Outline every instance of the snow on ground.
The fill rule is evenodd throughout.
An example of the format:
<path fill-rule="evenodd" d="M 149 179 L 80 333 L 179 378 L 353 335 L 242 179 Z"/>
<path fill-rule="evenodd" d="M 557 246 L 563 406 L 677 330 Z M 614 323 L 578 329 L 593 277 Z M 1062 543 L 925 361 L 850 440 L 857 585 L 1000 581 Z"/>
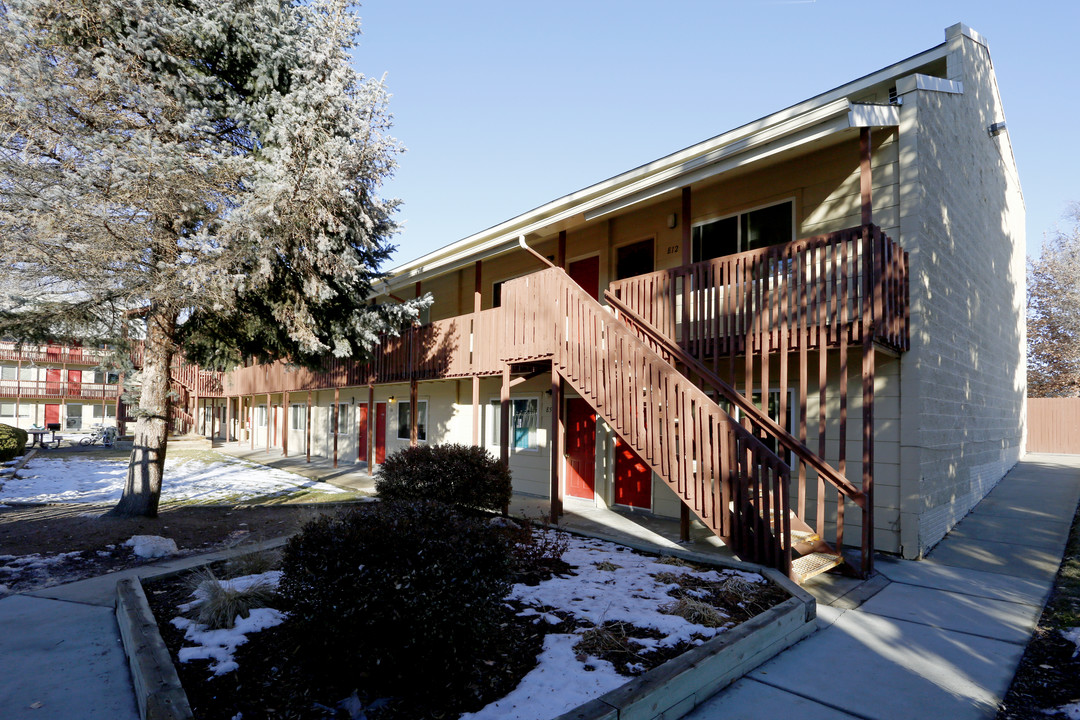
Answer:
<path fill-rule="evenodd" d="M 247 642 L 247 635 L 283 623 L 286 613 L 270 608 L 256 608 L 251 610 L 247 618 L 236 616 L 234 628 L 213 630 L 202 624 L 184 617 L 176 617 L 171 620 L 172 625 L 185 632 L 185 639 L 193 645 L 179 649 L 178 660 L 183 663 L 195 660 L 211 660 L 210 669 L 215 677 L 235 670 L 238 666 L 233 657 L 236 648 Z M 271 571 L 264 573 L 219 581 L 224 588 L 238 591 L 263 583 L 276 588 L 281 576 L 281 571 Z M 192 593 L 195 599 L 178 607 L 181 612 L 185 612 L 203 603 L 208 596 L 201 586 Z"/>
<path fill-rule="evenodd" d="M 135 535 L 123 543 L 125 547 L 132 547 L 135 555 L 144 558 L 154 558 L 170 556 L 179 553 L 178 548 L 174 540 L 160 536 L 142 535 Z"/>
<path fill-rule="evenodd" d="M 515 585 L 508 597 L 526 605 L 519 615 L 533 618 L 533 622 L 560 623 L 560 614 L 598 625 L 608 621 L 624 621 L 636 627 L 659 630 L 664 638 L 634 638 L 646 647 L 669 646 L 684 642 L 699 643 L 726 628 L 709 628 L 659 611 L 660 606 L 672 600 L 667 592 L 677 585 L 661 582 L 652 576 L 661 573 L 694 575 L 704 581 L 717 581 L 734 576 L 748 583 L 766 583 L 761 575 L 734 570 L 699 571 L 692 568 L 658 562 L 658 558 L 645 556 L 611 542 L 571 536 L 563 560 L 575 568 L 577 575 L 556 576 L 533 587 L 523 584 Z M 581 639 L 580 632 L 546 634 L 537 665 L 511 693 L 477 712 L 460 716 L 465 720 L 548 720 L 625 684 L 629 678 L 618 674 L 612 664 L 599 658 L 583 656 L 573 648 Z M 221 675 L 237 668 L 233 653 L 253 632 L 282 623 L 286 615 L 274 609 L 253 609 L 246 620 L 239 617 L 231 630 L 210 630 L 195 621 L 179 616 L 171 621 L 191 644 L 178 651 L 180 661 L 209 660 L 212 675 Z M 223 581 L 223 585 L 238 590 L 262 582 L 277 586 L 281 576 L 280 570 Z M 193 600 L 178 606 L 178 612 L 188 612 L 207 597 L 201 588 L 193 593 Z"/>
<path fill-rule="evenodd" d="M 646 647 L 671 646 L 683 642 L 702 642 L 692 637 L 712 637 L 724 630 L 693 624 L 681 617 L 660 613 L 659 607 L 672 599 L 667 593 L 677 585 L 661 582 L 651 576 L 660 573 L 693 574 L 705 581 L 718 581 L 733 574 L 749 582 L 766 582 L 761 575 L 733 570 L 698 572 L 692 568 L 659 563 L 658 558 L 642 555 L 622 546 L 601 540 L 571 537 L 569 548 L 562 559 L 579 570 L 577 576 L 556 576 L 536 586 L 515 585 L 508 597 L 528 606 L 520 615 L 537 617 L 534 622 L 549 621 L 549 612 L 559 611 L 596 625 L 611 621 L 621 621 L 640 628 L 652 628 L 664 634 L 662 639 L 634 638 Z M 536 666 L 510 694 L 475 713 L 462 715 L 462 720 L 542 720 L 556 717 L 627 682 L 628 678 L 617 674 L 611 664 L 594 657 L 578 660 L 572 648 L 581 639 L 578 634 L 548 634 Z M 619 566 L 614 570 L 601 570 L 612 565 Z"/>
<path fill-rule="evenodd" d="M 193 501 L 246 500 L 269 495 L 287 494 L 301 489 L 326 493 L 345 493 L 342 489 L 282 470 L 259 465 L 226 456 L 215 462 L 176 456 L 167 458 L 161 501 Z M 45 503 L 82 502 L 112 503 L 120 500 L 128 468 L 128 460 L 69 458 L 35 458 L 19 472 L 19 478 L 5 479 L 0 490 L 0 501 Z"/>

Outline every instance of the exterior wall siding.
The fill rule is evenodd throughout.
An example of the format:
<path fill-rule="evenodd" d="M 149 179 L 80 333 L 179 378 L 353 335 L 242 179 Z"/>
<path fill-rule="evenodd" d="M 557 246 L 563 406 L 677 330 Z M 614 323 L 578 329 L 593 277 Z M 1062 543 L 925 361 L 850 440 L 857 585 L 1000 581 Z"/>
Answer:
<path fill-rule="evenodd" d="M 964 83 L 962 94 L 898 87 L 902 94 L 900 164 L 905 193 L 901 200 L 901 244 L 910 252 L 911 284 L 912 349 L 901 360 L 904 395 L 902 406 L 903 506 L 903 555 L 921 557 L 1019 460 L 1023 445 L 1026 360 L 1024 316 L 1024 208 L 1008 136 L 990 137 L 989 124 L 1005 119 L 986 48 L 956 27 L 949 30 L 948 79 Z"/>

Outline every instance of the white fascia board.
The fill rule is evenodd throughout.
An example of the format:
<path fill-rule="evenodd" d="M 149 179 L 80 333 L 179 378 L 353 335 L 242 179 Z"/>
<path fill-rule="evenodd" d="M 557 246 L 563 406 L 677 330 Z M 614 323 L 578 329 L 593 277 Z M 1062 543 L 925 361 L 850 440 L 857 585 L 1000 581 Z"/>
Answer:
<path fill-rule="evenodd" d="M 756 135 L 842 102 L 847 111 L 847 98 L 892 77 L 900 77 L 929 62 L 943 57 L 948 47 L 942 44 L 793 106 L 614 177 L 558 199 L 392 269 L 385 283 L 392 289 L 460 267 L 466 259 L 477 260 L 506 252 L 516 246 L 518 235 L 526 235 L 614 200 L 615 191 L 629 193 L 642 192 L 642 185 L 653 185 L 658 179 L 650 177 L 668 171 L 681 172 L 729 157 L 732 152 L 725 149 L 742 142 L 744 150 L 771 140 L 754 140 Z M 704 157 L 719 154 L 708 161 Z"/>
<path fill-rule="evenodd" d="M 670 156 L 654 164 L 668 165 L 662 169 L 650 166 L 642 179 L 609 187 L 606 182 L 565 198 L 565 202 L 553 203 L 435 252 L 394 270 L 384 283 L 389 291 L 434 275 L 444 273 L 462 265 L 510 251 L 517 247 L 517 237 L 535 232 L 567 218 L 584 213 L 586 221 L 638 202 L 678 186 L 687 184 L 781 151 L 774 149 L 762 155 L 754 154 L 735 163 L 717 164 L 733 156 L 746 154 L 786 137 L 799 138 L 797 144 L 818 138 L 822 133 L 806 133 L 806 129 L 825 126 L 824 135 L 849 127 L 846 120 L 852 105 L 845 99 L 839 99 L 795 118 L 788 119 L 754 134 L 738 138 L 726 145 L 692 157 L 672 166 Z"/>
<path fill-rule="evenodd" d="M 955 94 L 963 94 L 963 82 L 916 73 L 897 80 L 896 86 L 898 95 L 903 95 L 918 90 Z"/>
<path fill-rule="evenodd" d="M 893 105 L 871 104 L 852 104 L 848 117 L 850 127 L 894 127 L 900 125 L 900 111 L 899 106 Z"/>

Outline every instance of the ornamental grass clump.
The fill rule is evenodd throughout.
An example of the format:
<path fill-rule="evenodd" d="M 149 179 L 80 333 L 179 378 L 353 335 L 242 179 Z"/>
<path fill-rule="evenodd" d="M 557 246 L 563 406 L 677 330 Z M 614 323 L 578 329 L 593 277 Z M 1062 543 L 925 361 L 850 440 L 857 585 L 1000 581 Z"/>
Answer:
<path fill-rule="evenodd" d="M 237 618 L 248 618 L 252 609 L 272 606 L 277 594 L 275 588 L 271 582 L 264 580 L 239 585 L 226 581 L 220 581 L 210 569 L 195 574 L 191 582 L 198 599 L 193 606 L 195 620 L 211 629 L 224 629 L 234 627 Z"/>
<path fill-rule="evenodd" d="M 425 502 L 382 502 L 358 507 L 339 516 L 317 518 L 290 540 L 284 549 L 280 590 L 310 658 L 322 664 L 328 672 L 368 675 L 382 693 L 434 694 L 467 676 L 505 629 L 504 596 L 509 592 L 511 564 L 505 536 L 483 519 L 461 515 L 443 503 Z"/>
<path fill-rule="evenodd" d="M 459 444 L 423 445 L 404 448 L 388 456 L 377 472 L 376 489 L 381 499 L 389 501 L 414 501 L 433 500 L 466 508 L 497 510 L 508 504 L 511 497 L 511 475 L 504 465 L 484 448 Z"/>

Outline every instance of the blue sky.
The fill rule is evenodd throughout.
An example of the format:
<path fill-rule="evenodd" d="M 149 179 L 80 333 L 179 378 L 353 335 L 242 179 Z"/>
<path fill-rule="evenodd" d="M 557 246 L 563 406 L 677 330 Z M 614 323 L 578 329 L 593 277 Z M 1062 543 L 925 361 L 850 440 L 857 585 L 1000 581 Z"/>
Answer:
<path fill-rule="evenodd" d="M 365 30 L 354 63 L 368 77 L 386 76 L 397 137 L 407 149 L 385 193 L 404 201 L 398 218 L 404 223 L 392 265 L 407 261 L 561 196 L 790 105 L 943 42 L 945 27 L 962 21 L 988 38 L 1026 201 L 1028 253 L 1037 255 L 1043 235 L 1053 231 L 1070 202 L 1080 202 L 1080 88 L 1075 78 L 1080 65 L 1080 2 L 852 2 L 836 0 L 669 0 L 665 2 L 596 0 L 492 1 L 369 0 L 359 8 Z"/>

